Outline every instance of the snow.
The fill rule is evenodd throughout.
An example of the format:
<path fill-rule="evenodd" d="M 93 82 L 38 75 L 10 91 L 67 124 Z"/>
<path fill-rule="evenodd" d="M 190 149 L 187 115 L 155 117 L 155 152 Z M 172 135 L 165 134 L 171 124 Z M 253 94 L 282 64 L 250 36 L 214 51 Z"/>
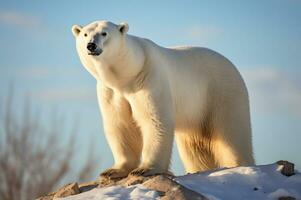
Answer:
<path fill-rule="evenodd" d="M 281 197 L 293 196 L 293 195 L 289 193 L 289 192 L 284 189 L 280 188 L 281 189 L 278 189 L 274 192 L 271 193 L 267 196 L 271 199 L 277 199 Z"/>
<path fill-rule="evenodd" d="M 196 174 L 192 174 L 176 177 L 173 179 L 178 183 L 188 188 L 205 196 L 211 200 L 236 200 L 246 199 L 251 200 L 276 199 L 287 196 L 295 197 L 297 199 L 301 199 L 301 174 L 297 172 L 295 175 L 289 177 L 285 176 L 280 173 L 282 167 L 276 164 L 270 164 L 272 165 L 267 165 L 248 167 L 241 167 L 225 169 L 214 170 Z M 125 187 L 119 186 L 114 186 L 102 188 L 97 188 L 87 192 L 65 198 L 61 198 L 60 200 L 87 200 L 106 199 L 113 200 L 140 199 L 144 200 L 153 199 L 159 199 L 158 192 L 146 189 L 142 184 L 132 186 Z"/>
<path fill-rule="evenodd" d="M 211 200 L 217 200 L 221 199 L 225 200 L 242 199 L 256 200 L 265 199 L 277 199 L 280 197 L 289 196 L 294 197 L 297 199 L 301 199 L 301 174 L 297 172 L 294 176 L 286 177 L 280 173 L 282 167 L 276 164 L 267 165 L 250 167 L 240 167 L 206 172 L 198 174 L 194 174 L 182 176 L 175 178 L 178 183 L 194 191 L 202 194 Z"/>
<path fill-rule="evenodd" d="M 57 200 L 99 200 L 103 199 L 110 200 L 123 200 L 127 199 L 138 200 L 148 200 L 159 199 L 159 197 L 158 192 L 147 189 L 140 184 L 137 185 L 125 187 L 119 186 L 115 186 L 100 188 L 96 188 L 87 192 L 82 193 L 77 195 L 71 196 L 64 198 L 57 198 Z"/>

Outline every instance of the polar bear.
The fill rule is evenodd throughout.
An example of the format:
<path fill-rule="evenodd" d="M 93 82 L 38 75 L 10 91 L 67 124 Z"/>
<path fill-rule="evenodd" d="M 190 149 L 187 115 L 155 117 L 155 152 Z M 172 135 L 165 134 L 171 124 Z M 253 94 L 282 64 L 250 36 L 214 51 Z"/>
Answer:
<path fill-rule="evenodd" d="M 254 164 L 251 133 L 248 94 L 243 80 L 238 71 L 230 61 L 216 52 L 206 48 L 185 46 L 173 48 L 162 47 L 149 40 L 128 34 L 129 27 L 127 23 L 122 23 L 118 25 L 108 21 L 96 21 L 85 26 L 73 25 L 72 30 L 76 40 L 77 51 L 83 65 L 97 81 L 97 94 L 103 119 L 106 137 L 114 157 L 115 163 L 112 167 L 102 173 L 102 177 L 117 178 L 125 177 L 129 174 L 146 176 L 168 172 L 174 137 L 186 172 L 191 173 L 221 167 L 229 167 Z"/>

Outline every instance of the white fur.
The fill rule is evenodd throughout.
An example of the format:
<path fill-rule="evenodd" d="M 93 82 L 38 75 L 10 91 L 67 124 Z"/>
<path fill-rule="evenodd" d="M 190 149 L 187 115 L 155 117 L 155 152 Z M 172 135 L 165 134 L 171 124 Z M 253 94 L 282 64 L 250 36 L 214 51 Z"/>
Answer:
<path fill-rule="evenodd" d="M 253 164 L 249 106 L 247 90 L 239 73 L 231 62 L 221 55 L 209 49 L 196 47 L 187 47 L 167 48 L 161 47 L 149 40 L 133 36 L 126 33 L 129 28 L 127 24 L 116 25 L 106 21 L 96 21 L 84 27 L 74 26 L 73 33 L 76 37 L 77 49 L 80 58 L 84 66 L 97 80 L 97 91 L 105 128 L 106 136 L 112 150 L 115 160 L 115 165 L 103 174 L 113 177 L 120 177 L 125 176 L 134 169 L 133 173 L 148 175 L 167 172 L 169 166 L 173 140 L 175 136 L 181 158 L 187 172 L 193 172 L 220 167 L 229 167 Z M 98 56 L 87 55 L 86 45 L 96 34 L 105 31 L 109 34 L 98 40 L 98 46 L 104 51 Z"/>

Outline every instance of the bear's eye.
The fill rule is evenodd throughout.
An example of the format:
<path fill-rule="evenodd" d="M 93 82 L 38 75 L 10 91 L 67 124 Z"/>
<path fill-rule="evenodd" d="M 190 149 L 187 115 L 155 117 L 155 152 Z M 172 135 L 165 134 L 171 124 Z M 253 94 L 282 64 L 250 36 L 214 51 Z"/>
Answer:
<path fill-rule="evenodd" d="M 85 33 L 84 36 L 87 37 L 87 33 Z"/>
<path fill-rule="evenodd" d="M 108 34 L 106 32 L 102 32 L 101 34 L 102 36 L 106 36 Z"/>

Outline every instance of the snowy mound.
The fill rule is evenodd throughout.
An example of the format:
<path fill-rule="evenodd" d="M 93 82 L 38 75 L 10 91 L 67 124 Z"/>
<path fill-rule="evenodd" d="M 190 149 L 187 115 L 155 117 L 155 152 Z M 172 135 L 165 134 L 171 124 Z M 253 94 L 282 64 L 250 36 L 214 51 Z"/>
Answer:
<path fill-rule="evenodd" d="M 301 174 L 299 173 L 288 177 L 281 174 L 280 172 L 283 166 L 275 164 L 269 165 L 250 167 L 240 167 L 207 172 L 198 174 L 187 175 L 175 178 L 178 183 L 194 191 L 202 194 L 211 200 L 215 200 L 219 199 L 223 200 L 244 199 L 256 200 L 265 199 L 277 199 L 281 197 L 293 197 L 297 199 L 301 199 Z"/>
<path fill-rule="evenodd" d="M 142 200 L 146 200 L 159 199 L 159 196 L 156 191 L 153 191 L 148 189 L 144 187 L 140 184 L 137 185 L 125 187 L 119 186 L 114 186 L 102 188 L 96 188 L 87 192 L 72 196 L 64 198 L 59 198 L 57 199 L 64 200 L 99 200 L 103 199 L 118 200 L 118 199 L 122 200 L 129 199 Z"/>
<path fill-rule="evenodd" d="M 248 199 L 252 200 L 275 199 L 301 199 L 301 174 L 288 165 L 283 165 L 277 164 L 247 167 L 240 167 L 225 169 L 214 170 L 201 173 L 190 174 L 176 177 L 169 177 L 160 175 L 147 178 L 128 177 L 112 184 L 104 185 L 100 184 L 87 191 L 83 191 L 81 187 L 76 190 L 80 191 L 71 196 L 63 198 L 52 198 L 50 199 L 71 200 L 85 200 L 112 199 L 116 200 L 135 199 L 187 199 L 191 200 L 195 199 L 214 200 L 236 200 Z"/>

